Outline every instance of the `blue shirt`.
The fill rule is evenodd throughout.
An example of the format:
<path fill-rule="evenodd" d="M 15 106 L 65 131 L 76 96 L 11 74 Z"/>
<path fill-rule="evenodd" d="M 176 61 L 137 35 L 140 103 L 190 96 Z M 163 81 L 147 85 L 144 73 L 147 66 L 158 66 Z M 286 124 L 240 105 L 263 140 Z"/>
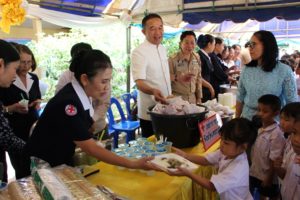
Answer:
<path fill-rule="evenodd" d="M 259 98 L 263 95 L 267 94 L 271 94 L 275 95 L 279 97 L 283 105 L 293 102 L 297 101 L 297 89 L 295 79 L 291 70 L 290 67 L 278 61 L 275 68 L 270 72 L 265 72 L 260 66 L 256 67 L 245 67 L 242 71 L 238 85 L 237 100 L 243 104 L 243 108 L 241 116 L 247 118 L 251 120 L 256 113 L 257 106 Z"/>

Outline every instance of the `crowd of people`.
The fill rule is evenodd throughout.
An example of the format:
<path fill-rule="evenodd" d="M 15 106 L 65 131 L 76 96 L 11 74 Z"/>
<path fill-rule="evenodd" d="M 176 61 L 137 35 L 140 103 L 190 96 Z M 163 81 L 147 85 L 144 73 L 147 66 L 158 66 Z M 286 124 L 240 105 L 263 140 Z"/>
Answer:
<path fill-rule="evenodd" d="M 256 31 L 244 48 L 237 44 L 231 47 L 225 46 L 224 39 L 207 34 L 197 37 L 193 31 L 185 31 L 181 33 L 178 52 L 168 58 L 166 48 L 161 44 L 164 31 L 162 18 L 156 14 L 148 14 L 142 20 L 142 31 L 145 36 L 145 41 L 133 50 L 131 57 L 131 73 L 139 91 L 138 100 L 138 115 L 143 137 L 153 136 L 153 126 L 147 109 L 158 102 L 166 103 L 168 96 L 176 95 L 193 104 L 199 104 L 219 96 L 221 84 L 234 84 L 238 81 L 238 87 L 236 107 L 236 118 L 227 123 L 220 129 L 221 143 L 219 150 L 204 157 L 187 154 L 174 147 L 175 152 L 193 162 L 202 165 L 214 165 L 218 167 L 218 173 L 209 180 L 182 168 L 174 172 L 169 172 L 170 175 L 188 176 L 197 183 L 208 189 L 217 191 L 222 199 L 251 199 L 256 190 L 263 196 L 271 198 L 294 199 L 300 196 L 299 174 L 300 170 L 300 118 L 299 87 L 300 61 L 299 51 L 290 56 L 286 55 L 279 61 L 278 47 L 274 35 L 268 31 Z M 41 99 L 38 78 L 33 72 L 37 65 L 33 54 L 27 46 L 0 40 L 0 142 L 0 162 L 6 163 L 4 151 L 8 151 L 18 179 L 30 175 L 30 157 L 34 156 L 45 160 L 52 166 L 63 164 L 74 165 L 73 158 L 76 147 L 104 162 L 129 168 L 158 169 L 147 161 L 153 158 L 143 158 L 132 161 L 116 155 L 97 144 L 93 138 L 95 134 L 107 129 L 105 119 L 111 93 L 110 82 L 112 78 L 112 65 L 110 59 L 106 54 L 86 43 L 75 44 L 71 50 L 70 68 L 61 75 L 56 90 L 56 94 L 47 104 L 41 116 L 37 115 Z M 253 123 L 253 118 L 259 118 L 259 125 Z M 200 49 L 197 53 L 195 50 L 197 44 Z M 30 130 L 37 120 L 34 130 Z M 6 175 L 3 180 L 7 181 Z M 276 122 L 280 119 L 280 124 Z"/>

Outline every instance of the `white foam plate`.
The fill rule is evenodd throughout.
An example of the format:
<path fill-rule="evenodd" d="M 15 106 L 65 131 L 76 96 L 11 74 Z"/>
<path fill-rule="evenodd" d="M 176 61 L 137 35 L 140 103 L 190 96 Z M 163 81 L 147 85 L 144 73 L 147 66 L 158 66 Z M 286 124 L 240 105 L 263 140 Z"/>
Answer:
<path fill-rule="evenodd" d="M 192 171 L 198 168 L 198 166 L 197 165 L 182 157 L 176 154 L 172 153 L 166 153 L 168 154 L 164 154 L 156 156 L 155 155 L 154 159 L 150 161 L 164 171 L 176 171 L 179 166 L 182 168 L 185 168 Z"/>

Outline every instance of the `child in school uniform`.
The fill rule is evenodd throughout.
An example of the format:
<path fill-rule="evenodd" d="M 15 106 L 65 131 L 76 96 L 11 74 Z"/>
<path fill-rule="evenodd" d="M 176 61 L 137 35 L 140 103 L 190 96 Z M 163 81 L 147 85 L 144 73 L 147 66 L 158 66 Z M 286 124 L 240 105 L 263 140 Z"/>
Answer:
<path fill-rule="evenodd" d="M 252 163 L 250 169 L 250 190 L 253 195 L 253 192 L 256 187 L 261 196 L 261 199 L 268 197 L 272 199 L 276 199 L 280 195 L 277 176 L 274 172 L 273 162 L 279 157 L 282 156 L 285 144 L 285 139 L 283 133 L 275 119 L 279 115 L 281 103 L 280 100 L 277 96 L 268 94 L 261 96 L 258 100 L 258 109 L 257 114 L 261 119 L 262 123 L 262 127 L 258 130 L 258 134 L 255 142 L 252 148 L 251 153 L 251 159 Z"/>
<path fill-rule="evenodd" d="M 215 165 L 218 169 L 218 173 L 212 176 L 210 180 L 203 177 L 183 168 L 178 168 L 178 170 L 173 172 L 168 172 L 170 175 L 187 176 L 200 185 L 207 189 L 218 192 L 221 200 L 248 200 L 253 199 L 249 190 L 249 167 L 246 152 L 247 146 L 253 143 L 255 135 L 255 130 L 252 126 L 252 124 L 249 120 L 242 118 L 235 118 L 223 125 L 220 130 L 221 140 L 220 149 L 212 153 L 210 153 L 205 156 L 199 156 L 191 154 L 188 154 L 176 148 L 172 148 L 176 153 L 197 164 L 206 166 L 209 165 Z"/>
<path fill-rule="evenodd" d="M 286 172 L 282 182 L 281 191 L 281 195 L 283 200 L 299 200 L 300 196 L 300 164 L 299 160 L 300 156 L 300 102 L 296 102 L 298 103 L 292 103 L 293 105 L 293 112 L 294 123 L 292 133 L 290 137 L 291 145 L 292 145 L 293 153 L 290 157 L 290 159 L 286 160 Z"/>
<path fill-rule="evenodd" d="M 282 108 L 280 112 L 280 127 L 283 132 L 286 139 L 286 143 L 284 149 L 283 157 L 279 157 L 279 158 L 275 160 L 274 165 L 275 172 L 280 179 L 282 180 L 284 177 L 286 172 L 287 164 L 291 158 L 291 157 L 294 153 L 294 151 L 291 144 L 290 136 L 293 131 L 293 127 L 295 122 L 295 119 L 297 114 L 295 111 L 299 105 L 299 103 L 289 103 Z"/>

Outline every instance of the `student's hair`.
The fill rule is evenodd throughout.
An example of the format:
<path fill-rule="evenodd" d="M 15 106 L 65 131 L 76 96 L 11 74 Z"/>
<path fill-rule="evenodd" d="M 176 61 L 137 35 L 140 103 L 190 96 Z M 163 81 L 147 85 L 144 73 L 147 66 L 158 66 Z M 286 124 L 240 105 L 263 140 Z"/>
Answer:
<path fill-rule="evenodd" d="M 73 45 L 70 51 L 70 54 L 72 58 L 77 54 L 82 51 L 87 50 L 91 50 L 92 48 L 92 46 L 90 44 L 82 42 L 78 43 L 77 43 Z"/>
<path fill-rule="evenodd" d="M 180 42 L 182 42 L 185 38 L 186 37 L 190 35 L 194 37 L 195 41 L 197 40 L 196 37 L 195 33 L 192 31 L 184 31 L 183 33 L 182 31 L 180 38 Z"/>
<path fill-rule="evenodd" d="M 74 59 L 75 56 L 76 58 L 76 55 L 83 51 L 85 51 L 92 50 L 92 46 L 90 44 L 82 42 L 78 43 L 77 43 L 73 45 L 70 51 L 71 59 L 71 63 L 73 58 Z M 74 72 L 75 70 L 74 68 L 73 70 L 74 65 L 70 65 L 69 68 L 70 71 Z"/>
<path fill-rule="evenodd" d="M 223 39 L 219 37 L 215 37 L 215 43 L 217 44 L 221 44 L 225 41 Z"/>
<path fill-rule="evenodd" d="M 5 41 L 0 39 L 0 59 L 2 59 L 4 60 L 4 64 L 6 67 L 9 63 L 13 62 L 18 61 L 20 60 L 20 56 L 17 50 L 12 45 Z"/>
<path fill-rule="evenodd" d="M 159 15 L 155 13 L 150 13 L 146 15 L 142 20 L 142 28 L 144 29 L 148 20 L 155 18 L 159 18 L 162 22 L 163 21 L 160 15 Z"/>
<path fill-rule="evenodd" d="M 290 103 L 286 105 L 281 109 L 280 114 L 282 114 L 287 117 L 292 118 L 296 121 L 300 121 L 300 102 L 292 102 L 294 103 Z"/>
<path fill-rule="evenodd" d="M 258 99 L 258 103 L 269 106 L 272 110 L 272 111 L 277 112 L 275 111 L 280 111 L 281 105 L 281 103 L 280 98 L 274 95 L 270 94 L 267 94 L 262 96 Z"/>
<path fill-rule="evenodd" d="M 263 46 L 262 61 L 262 69 L 267 72 L 270 72 L 275 68 L 278 61 L 279 52 L 277 43 L 275 38 L 272 32 L 262 30 L 254 33 L 253 36 L 254 36 L 261 42 Z M 246 65 L 246 66 L 251 67 L 257 67 L 258 65 L 258 61 L 256 60 L 252 60 L 251 62 Z"/>
<path fill-rule="evenodd" d="M 231 47 L 234 49 L 236 49 L 238 47 L 242 48 L 241 47 L 241 45 L 237 44 L 235 44 Z"/>
<path fill-rule="evenodd" d="M 89 80 L 92 80 L 94 76 L 96 76 L 99 71 L 104 70 L 108 68 L 112 68 L 112 66 L 110 58 L 106 54 L 99 50 L 90 50 L 86 51 L 82 51 L 76 55 L 75 56 L 72 60 L 70 66 L 71 69 L 74 69 L 74 73 L 75 77 L 80 84 L 80 77 L 82 74 L 86 74 L 88 76 Z"/>
<path fill-rule="evenodd" d="M 30 55 L 31 55 L 32 59 L 31 71 L 34 71 L 35 70 L 37 66 L 36 65 L 36 61 L 33 53 L 28 46 L 22 44 L 19 44 L 15 45 L 15 46 L 17 50 L 18 50 L 20 54 L 24 53 Z"/>
<path fill-rule="evenodd" d="M 246 143 L 250 145 L 254 143 L 256 136 L 256 131 L 253 126 L 250 120 L 249 120 L 245 118 L 234 118 L 222 126 L 219 131 L 222 138 L 226 140 L 229 140 L 235 142 L 238 146 Z"/>
<path fill-rule="evenodd" d="M 203 35 L 202 33 L 201 36 L 200 34 L 197 41 L 197 45 L 200 46 L 198 47 L 202 49 L 206 47 L 208 47 L 206 46 L 210 43 L 212 43 L 216 40 L 215 39 L 212 35 L 208 34 Z"/>

